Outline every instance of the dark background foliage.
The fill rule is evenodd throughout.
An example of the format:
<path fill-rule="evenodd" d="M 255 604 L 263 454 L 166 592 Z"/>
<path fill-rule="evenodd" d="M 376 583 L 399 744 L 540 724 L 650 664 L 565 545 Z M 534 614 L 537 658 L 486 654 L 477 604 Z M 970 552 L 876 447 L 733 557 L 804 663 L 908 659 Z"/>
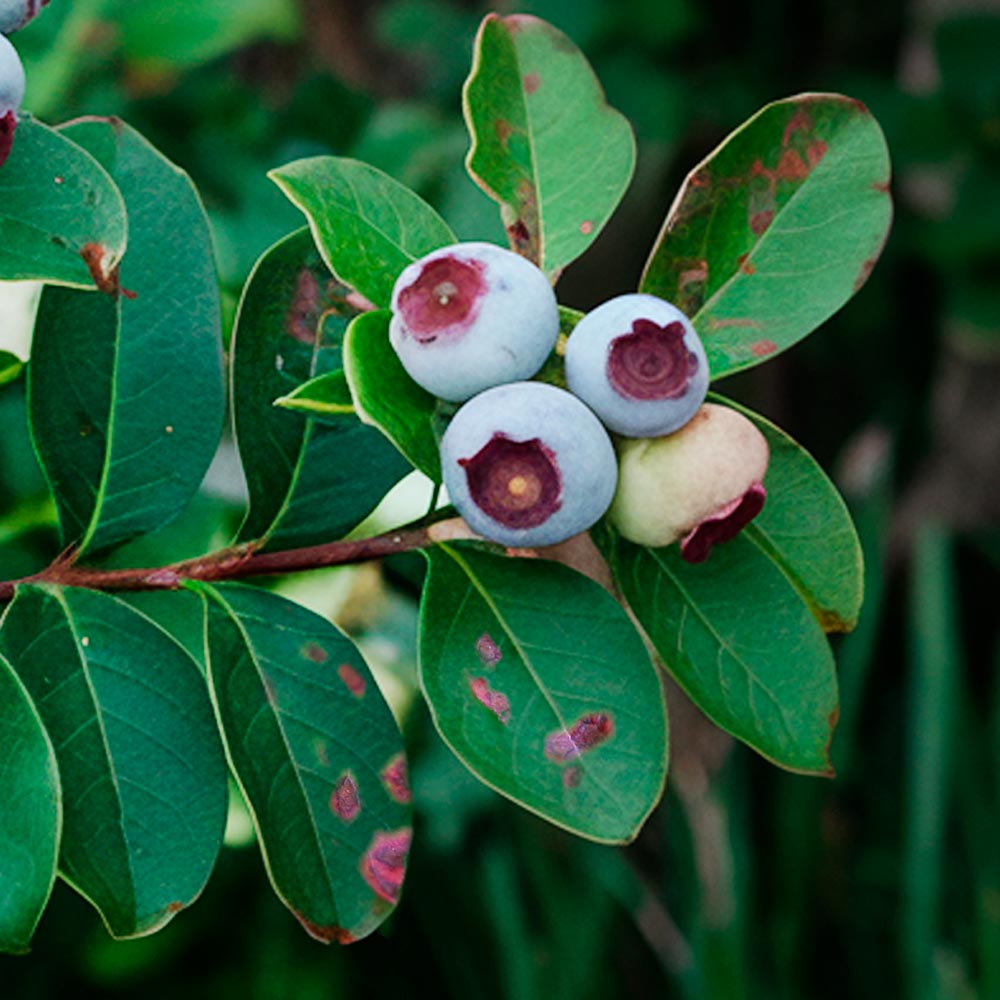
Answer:
<path fill-rule="evenodd" d="M 834 473 L 856 516 L 867 556 L 867 601 L 858 631 L 837 641 L 842 703 L 833 782 L 784 774 L 712 730 L 676 696 L 672 699 L 673 761 L 669 791 L 635 846 L 600 848 L 562 834 L 484 789 L 445 751 L 411 690 L 418 559 L 321 576 L 292 594 L 345 622 L 378 666 L 405 721 L 417 812 L 417 834 L 403 904 L 383 933 L 349 949 L 323 948 L 306 937 L 270 891 L 238 808 L 231 817 L 228 846 L 202 900 L 154 937 L 116 944 L 83 901 L 59 885 L 28 958 L 0 958 L 2 993 L 12 997 L 91 996 L 304 998 L 433 995 L 467 998 L 631 996 L 784 998 L 1000 996 L 1000 786 L 994 761 L 1000 753 L 1000 639 L 994 610 L 1000 555 L 1000 11 L 950 0 L 696 2 L 692 0 L 535 0 L 519 7 L 559 25 L 586 51 L 615 105 L 635 124 L 640 146 L 638 174 L 622 209 L 591 251 L 565 273 L 559 297 L 581 310 L 634 286 L 664 214 L 684 174 L 731 129 L 769 100 L 808 90 L 837 90 L 865 101 L 885 128 L 894 162 L 897 217 L 886 251 L 864 291 L 808 341 L 724 388 L 782 425 Z M 265 177 L 265 171 L 304 154 L 328 152 L 365 159 L 422 192 L 465 238 L 501 238 L 493 207 L 464 176 L 460 91 L 483 6 L 451 0 L 177 0 L 58 0 L 17 40 L 29 70 L 28 108 L 53 123 L 84 114 L 120 114 L 190 172 L 209 207 L 229 309 L 258 254 L 302 218 Z M 21 382 L 0 388 L 0 551 L 7 578 L 35 568 L 54 546 L 53 520 L 24 438 Z M 150 561 L 195 553 L 231 531 L 240 508 L 224 457 L 182 521 L 119 557 Z"/>

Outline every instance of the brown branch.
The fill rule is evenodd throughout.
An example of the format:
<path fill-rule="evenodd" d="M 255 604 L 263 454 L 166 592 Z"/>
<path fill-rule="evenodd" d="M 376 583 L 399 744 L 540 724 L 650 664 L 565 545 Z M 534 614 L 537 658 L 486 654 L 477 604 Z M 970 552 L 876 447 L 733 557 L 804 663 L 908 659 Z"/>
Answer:
<path fill-rule="evenodd" d="M 362 562 L 424 547 L 432 542 L 431 525 L 422 525 L 402 529 L 363 539 L 338 541 L 299 549 L 261 553 L 246 545 L 222 550 L 213 554 L 160 567 L 105 570 L 57 560 L 40 572 L 18 580 L 0 582 L 0 602 L 12 600 L 17 584 L 53 584 L 84 587 L 102 591 L 178 590 L 185 581 L 215 582 L 267 575 L 279 575 L 319 568 Z"/>

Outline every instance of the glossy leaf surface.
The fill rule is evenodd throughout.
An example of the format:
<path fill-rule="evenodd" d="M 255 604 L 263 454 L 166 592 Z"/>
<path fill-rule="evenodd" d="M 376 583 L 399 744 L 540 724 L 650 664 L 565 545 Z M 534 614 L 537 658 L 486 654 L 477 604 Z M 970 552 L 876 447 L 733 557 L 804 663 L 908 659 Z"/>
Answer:
<path fill-rule="evenodd" d="M 464 91 L 464 111 L 472 142 L 467 162 L 470 174 L 498 204 L 513 248 L 531 259 L 549 274 L 559 271 L 589 247 L 616 207 L 632 176 L 635 157 L 634 137 L 628 121 L 606 103 L 603 91 L 587 60 L 570 39 L 549 24 L 529 15 L 498 16 L 490 13 L 480 26 L 472 70 Z"/>
<path fill-rule="evenodd" d="M 209 675 L 229 758 L 251 810 L 274 889 L 311 935 L 322 941 L 346 943 L 369 934 L 392 911 L 401 889 L 411 837 L 410 796 L 402 740 L 392 716 L 358 650 L 350 640 L 328 621 L 277 595 L 249 587 L 231 584 L 202 589 L 206 599 Z"/>
<path fill-rule="evenodd" d="M 234 427 L 250 496 L 250 509 L 239 534 L 243 540 L 263 539 L 270 548 L 292 548 L 340 538 L 365 518 L 392 486 L 410 470 L 408 464 L 379 432 L 362 424 L 353 413 L 319 421 L 273 404 L 310 380 L 342 369 L 341 343 L 349 321 L 356 313 L 345 301 L 346 289 L 331 276 L 306 228 L 277 243 L 261 257 L 244 291 L 232 344 L 232 397 Z"/>
<path fill-rule="evenodd" d="M 127 236 L 126 208 L 120 192 L 106 170 L 87 151 L 76 144 L 70 136 L 27 116 L 19 120 L 13 149 L 0 174 L 0 280 L 43 279 L 53 283 L 82 288 L 94 288 L 94 269 L 100 277 L 110 276 L 125 252 Z"/>
<path fill-rule="evenodd" d="M 100 550 L 156 528 L 175 517 L 196 490 L 217 448 L 224 413 L 219 296 L 209 231 L 202 204 L 188 177 L 165 159 L 137 133 L 119 120 L 85 119 L 65 127 L 64 134 L 90 151 L 120 186 L 129 212 L 130 248 L 120 270 L 121 294 L 98 294 L 46 287 L 40 302 L 29 375 L 30 414 L 33 437 L 58 507 L 64 544 L 78 543 L 81 550 Z"/>
<path fill-rule="evenodd" d="M 41 719 L 24 687 L 5 658 L 0 654 L 0 798 L 4 804 L 0 812 L 0 952 L 27 952 L 35 928 L 49 898 L 56 872 L 61 822 L 61 798 L 55 756 Z"/>
<path fill-rule="evenodd" d="M 436 398 L 416 383 L 404 369 L 389 340 L 388 332 L 391 315 L 387 310 L 363 314 L 356 318 L 347 331 L 344 353 L 345 370 L 357 411 L 362 420 L 380 429 L 415 466 L 435 482 L 441 482 L 440 456 L 435 431 Z"/>
<path fill-rule="evenodd" d="M 269 174 L 291 201 L 304 212 L 326 264 L 338 279 L 382 309 L 390 304 L 392 288 L 400 272 L 411 262 L 438 248 L 456 242 L 455 235 L 435 211 L 415 193 L 377 169 L 359 161 L 334 157 L 316 157 L 292 162 Z"/>
<path fill-rule="evenodd" d="M 199 894 L 210 873 L 221 845 L 227 807 L 225 764 L 204 680 L 192 658 L 159 627 L 117 599 L 87 589 L 27 586 L 19 588 L 0 629 L 0 646 L 29 692 L 53 744 L 62 781 L 64 820 L 59 873 L 95 905 L 114 937 L 130 937 L 155 931 Z"/>
<path fill-rule="evenodd" d="M 645 270 L 640 288 L 679 305 L 691 318 L 705 345 L 712 374 L 716 378 L 755 365 L 802 339 L 850 299 L 870 275 L 886 239 L 892 214 L 888 149 L 877 122 L 860 102 L 836 94 L 806 94 L 769 104 L 733 133 L 689 174 L 671 208 Z"/>
<path fill-rule="evenodd" d="M 830 774 L 829 745 L 837 714 L 837 687 L 833 657 L 823 631 L 785 575 L 757 545 L 742 535 L 714 549 L 706 562 L 693 565 L 681 559 L 677 546 L 649 550 L 613 536 L 609 546 L 612 568 L 626 598 L 672 675 L 693 701 L 713 722 L 782 767 L 799 772 Z"/>
<path fill-rule="evenodd" d="M 489 554 L 470 544 L 438 546 L 426 552 L 430 568 L 421 603 L 419 646 L 421 683 L 439 731 L 456 754 L 481 780 L 528 809 L 573 832 L 604 843 L 632 840 L 661 795 L 666 767 L 666 722 L 660 682 L 642 641 L 623 610 L 598 584 L 558 563 L 539 559 L 515 559 Z"/>

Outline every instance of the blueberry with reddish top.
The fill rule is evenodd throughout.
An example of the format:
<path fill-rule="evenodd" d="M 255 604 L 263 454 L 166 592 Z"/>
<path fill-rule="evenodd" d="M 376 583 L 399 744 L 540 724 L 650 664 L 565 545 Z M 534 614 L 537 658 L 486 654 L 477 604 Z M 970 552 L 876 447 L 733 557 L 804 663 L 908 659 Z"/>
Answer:
<path fill-rule="evenodd" d="M 0 34 L 0 167 L 4 164 L 11 150 L 19 113 L 25 90 L 25 75 L 20 58 L 15 48 L 4 36 Z"/>
<path fill-rule="evenodd" d="M 587 314 L 572 331 L 566 346 L 565 365 L 568 388 L 595 411 L 609 429 L 628 437 L 652 437 L 670 433 L 685 425 L 705 399 L 709 381 L 709 371 L 704 349 L 688 318 L 677 307 L 652 295 L 637 293 L 612 298 Z"/>
<path fill-rule="evenodd" d="M 527 259 L 493 244 L 471 241 L 436 250 L 405 268 L 395 283 L 392 295 L 391 343 L 408 373 L 420 386 L 444 400 L 465 401 L 486 388 L 534 376 L 551 353 L 559 333 L 559 313 L 555 295 L 545 274 Z"/>
<path fill-rule="evenodd" d="M 682 557 L 691 562 L 702 562 L 715 544 L 731 539 L 761 511 L 767 494 L 762 482 L 769 462 L 769 447 L 761 431 L 747 418 L 731 408 L 706 403 L 682 429 L 670 435 L 651 439 L 624 439 L 619 442 L 619 485 L 608 518 L 625 538 L 643 546 L 662 547 L 680 540 Z"/>
<path fill-rule="evenodd" d="M 20 29 L 36 16 L 44 6 L 48 4 L 49 0 L 0 0 L 0 33 L 9 34 Z"/>
<path fill-rule="evenodd" d="M 588 529 L 604 514 L 614 495 L 617 476 L 616 454 L 606 431 L 590 410 L 571 394 L 546 383 L 518 382 L 489 389 L 467 402 L 456 414 L 440 442 L 444 483 L 453 504 L 471 528 L 483 537 L 510 547 L 533 547 L 555 544 Z"/>

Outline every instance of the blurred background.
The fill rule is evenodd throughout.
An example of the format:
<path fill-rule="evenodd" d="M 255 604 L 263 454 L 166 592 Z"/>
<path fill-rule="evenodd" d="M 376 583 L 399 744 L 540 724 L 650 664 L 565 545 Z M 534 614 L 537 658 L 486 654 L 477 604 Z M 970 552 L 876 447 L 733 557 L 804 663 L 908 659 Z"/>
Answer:
<path fill-rule="evenodd" d="M 340 621 L 361 641 L 404 727 L 411 758 L 418 831 L 402 905 L 381 933 L 349 948 L 324 948 L 309 939 L 270 891 L 245 813 L 234 803 L 224 853 L 203 898 L 153 938 L 114 943 L 85 902 L 59 884 L 29 957 L 0 957 L 0 997 L 322 998 L 435 996 L 561 1000 L 612 996 L 702 998 L 1000 998 L 1000 618 L 1000 4 L 945 0 L 755 0 L 528 0 L 491 8 L 534 13 L 563 28 L 588 55 L 614 104 L 632 120 L 640 142 L 638 173 L 619 215 L 559 285 L 563 303 L 582 309 L 635 286 L 648 250 L 684 174 L 732 129 L 770 100 L 809 90 L 837 90 L 863 100 L 883 124 L 894 162 L 895 225 L 883 257 L 862 292 L 810 339 L 766 365 L 719 387 L 782 425 L 829 469 L 852 505 L 866 553 L 866 602 L 858 630 L 835 640 L 843 698 L 831 781 L 787 775 L 714 731 L 676 695 L 671 700 L 673 763 L 669 791 L 634 846 L 618 850 L 578 841 L 513 807 L 475 781 L 444 749 L 413 689 L 419 558 L 317 574 L 280 584 L 283 592 Z M 465 176 L 460 94 L 483 5 L 466 0 L 54 0 L 43 16 L 15 37 L 29 73 L 26 108 L 52 124 L 84 114 L 118 114 L 192 174 L 211 216 L 229 319 L 258 253 L 303 222 L 264 174 L 294 157 L 328 152 L 367 160 L 424 194 L 464 238 L 504 239 L 494 207 Z M 23 379 L 0 373 L 0 561 L 5 579 L 36 569 L 55 549 L 54 519 L 24 431 Z M 224 453 L 195 502 L 177 524 L 117 555 L 120 561 L 166 561 L 225 543 L 241 515 L 238 474 Z M 0 307 L 0 330 L 12 351 L 21 299 L 8 288 Z M 376 517 L 391 520 L 408 502 L 403 494 Z"/>

